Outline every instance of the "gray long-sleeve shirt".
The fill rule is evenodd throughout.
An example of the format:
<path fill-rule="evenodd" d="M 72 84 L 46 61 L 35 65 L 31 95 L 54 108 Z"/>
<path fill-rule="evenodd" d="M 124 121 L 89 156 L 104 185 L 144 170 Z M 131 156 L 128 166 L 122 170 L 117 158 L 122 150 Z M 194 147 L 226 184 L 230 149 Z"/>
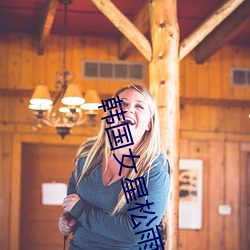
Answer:
<path fill-rule="evenodd" d="M 153 228 L 156 234 L 156 227 L 160 222 L 164 214 L 166 208 L 170 183 L 170 174 L 168 160 L 164 161 L 163 155 L 160 155 L 153 166 L 150 171 L 145 174 L 144 177 L 147 187 L 148 195 L 140 197 L 136 196 L 136 200 L 132 200 L 127 203 L 123 207 L 118 213 L 111 215 L 117 201 L 119 192 L 122 188 L 121 181 L 124 181 L 124 178 L 115 182 L 109 186 L 104 186 L 102 180 L 102 166 L 100 165 L 81 181 L 76 191 L 75 190 L 76 181 L 73 172 L 69 181 L 68 190 L 68 194 L 72 193 L 76 193 L 82 198 L 72 209 L 70 213 L 78 219 L 78 225 L 73 234 L 73 238 L 70 243 L 70 250 L 80 249 L 83 250 L 109 250 L 113 249 L 120 250 L 135 250 L 144 249 L 145 244 L 149 244 L 147 249 L 156 249 L 149 245 L 155 241 L 150 240 L 153 236 L 147 232 L 142 233 L 141 231 Z M 78 174 L 84 166 L 86 158 L 81 158 L 78 163 Z M 137 204 L 146 204 L 147 200 L 150 205 L 138 209 L 128 210 L 140 206 Z M 142 242 L 148 239 L 148 242 Z M 157 234 L 155 237 L 159 237 Z"/>

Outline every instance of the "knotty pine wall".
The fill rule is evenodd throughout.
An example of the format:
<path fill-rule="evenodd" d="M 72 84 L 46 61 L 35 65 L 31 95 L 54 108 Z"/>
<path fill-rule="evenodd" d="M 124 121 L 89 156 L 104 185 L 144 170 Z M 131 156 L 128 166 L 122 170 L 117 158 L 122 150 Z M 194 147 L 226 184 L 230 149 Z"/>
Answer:
<path fill-rule="evenodd" d="M 248 172 L 247 167 L 250 149 L 250 120 L 247 116 L 250 112 L 250 107 L 243 107 L 217 102 L 218 99 L 227 100 L 250 100 L 250 88 L 231 87 L 230 76 L 230 66 L 250 68 L 250 49 L 245 47 L 225 46 L 205 63 L 201 65 L 196 65 L 193 52 L 181 62 L 180 73 L 180 82 L 181 100 L 188 98 L 191 102 L 182 101 L 181 109 L 180 158 L 197 158 L 203 160 L 203 222 L 201 230 L 179 230 L 179 250 L 247 250 L 247 231 L 250 230 L 247 223 L 247 204 Z M 51 36 L 43 56 L 37 55 L 37 38 L 21 34 L 2 34 L 0 36 L 0 164 L 0 220 L 4 226 L 0 236 L 0 249 L 13 250 L 18 250 L 19 221 L 20 217 L 18 210 L 20 202 L 20 175 L 21 167 L 22 143 L 30 143 L 71 144 L 80 143 L 82 139 L 92 134 L 92 131 L 86 128 L 73 128 L 73 135 L 67 137 L 62 141 L 55 133 L 54 129 L 45 127 L 39 133 L 32 131 L 30 124 L 32 113 L 27 107 L 31 91 L 36 85 L 46 83 L 51 90 L 55 90 L 54 86 L 55 72 L 61 69 L 63 38 L 58 36 Z M 68 37 L 67 69 L 75 73 L 76 82 L 80 85 L 82 92 L 93 87 L 101 94 L 111 94 L 116 90 L 128 83 L 99 80 L 82 80 L 81 75 L 81 65 L 83 59 L 117 60 L 117 46 L 116 41 L 104 38 L 103 39 L 79 37 Z M 228 216 L 220 216 L 217 211 L 220 204 L 227 204 L 232 206 L 232 214 Z M 127 60 L 132 61 L 145 61 L 136 50 Z M 207 100 L 202 102 L 197 100 Z"/>

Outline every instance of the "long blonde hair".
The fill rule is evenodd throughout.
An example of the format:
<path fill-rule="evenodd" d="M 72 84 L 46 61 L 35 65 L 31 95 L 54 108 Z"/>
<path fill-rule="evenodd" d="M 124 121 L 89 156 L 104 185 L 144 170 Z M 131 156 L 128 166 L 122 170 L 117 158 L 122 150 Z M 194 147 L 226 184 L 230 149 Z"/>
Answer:
<path fill-rule="evenodd" d="M 139 146 L 132 155 L 138 155 L 141 157 L 135 159 L 137 174 L 132 168 L 126 177 L 132 180 L 136 178 L 144 175 L 151 168 L 153 163 L 162 152 L 164 155 L 164 150 L 161 144 L 160 136 L 159 119 L 157 110 L 156 105 L 152 97 L 145 86 L 137 84 L 133 84 L 135 85 L 130 85 L 119 90 L 115 93 L 113 97 L 115 98 L 123 92 L 127 90 L 133 90 L 139 92 L 145 99 L 150 111 L 150 118 L 151 126 L 149 131 L 145 132 Z M 88 139 L 80 146 L 76 155 L 75 162 L 75 178 L 79 176 L 77 172 L 77 164 L 79 159 L 86 156 L 86 161 L 80 176 L 77 181 L 77 187 L 84 176 L 88 175 L 92 171 L 99 165 L 102 163 L 103 159 L 105 159 L 106 167 L 108 162 L 108 158 L 111 154 L 111 148 L 105 128 L 111 127 L 111 125 L 102 120 L 101 126 L 97 136 Z M 123 206 L 126 202 L 126 198 L 122 189 L 121 190 L 118 199 L 117 203 L 112 213 L 118 212 Z M 103 115 L 107 117 L 107 112 Z"/>

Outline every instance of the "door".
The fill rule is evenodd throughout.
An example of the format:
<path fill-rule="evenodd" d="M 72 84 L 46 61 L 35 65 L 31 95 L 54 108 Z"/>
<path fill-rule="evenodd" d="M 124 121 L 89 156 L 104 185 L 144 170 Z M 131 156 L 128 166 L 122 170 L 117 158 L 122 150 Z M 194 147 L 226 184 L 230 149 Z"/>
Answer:
<path fill-rule="evenodd" d="M 24 143 L 22 146 L 22 163 L 21 186 L 20 237 L 20 250 L 62 250 L 63 246 L 63 236 L 58 229 L 58 219 L 62 211 L 61 205 L 42 205 L 41 199 L 42 195 L 41 188 L 41 184 L 54 182 L 61 183 L 67 183 L 73 169 L 74 165 L 73 163 L 77 148 L 77 146 L 40 144 Z"/>
<path fill-rule="evenodd" d="M 240 250 L 249 250 L 250 248 L 250 152 L 248 151 L 243 151 L 242 156 L 241 179 L 240 184 L 241 188 L 240 199 L 239 215 L 240 229 Z M 250 151 L 250 143 L 247 149 L 249 149 Z"/>
<path fill-rule="evenodd" d="M 248 153 L 247 162 L 248 163 L 247 166 L 248 179 L 247 184 L 247 203 L 246 201 L 247 207 L 247 242 L 248 240 L 247 245 L 247 249 L 250 249 L 250 153 Z"/>

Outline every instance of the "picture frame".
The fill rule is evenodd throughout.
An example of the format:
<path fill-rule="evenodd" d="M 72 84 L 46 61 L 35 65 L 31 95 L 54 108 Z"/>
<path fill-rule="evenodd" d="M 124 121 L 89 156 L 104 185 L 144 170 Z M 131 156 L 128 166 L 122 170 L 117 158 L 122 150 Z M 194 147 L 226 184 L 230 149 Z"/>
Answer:
<path fill-rule="evenodd" d="M 180 186 L 179 193 L 179 229 L 183 229 L 198 230 L 202 228 L 202 208 L 203 176 L 203 161 L 200 159 L 179 159 L 179 188 Z"/>

